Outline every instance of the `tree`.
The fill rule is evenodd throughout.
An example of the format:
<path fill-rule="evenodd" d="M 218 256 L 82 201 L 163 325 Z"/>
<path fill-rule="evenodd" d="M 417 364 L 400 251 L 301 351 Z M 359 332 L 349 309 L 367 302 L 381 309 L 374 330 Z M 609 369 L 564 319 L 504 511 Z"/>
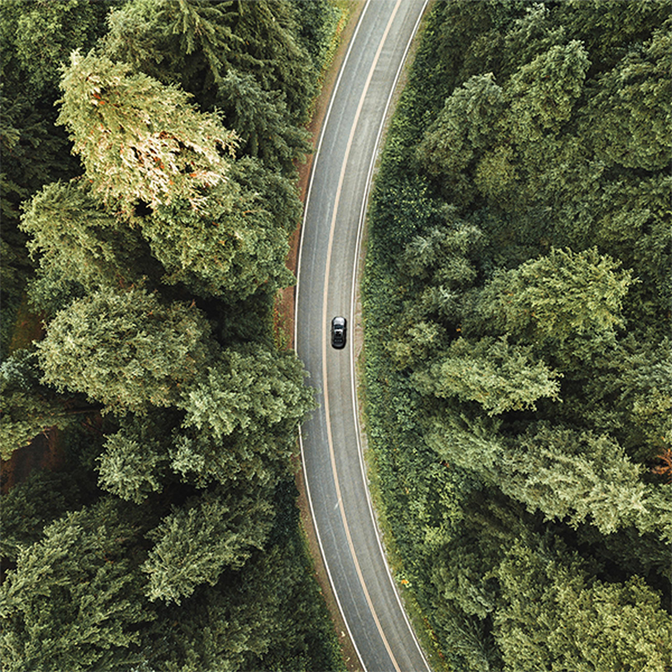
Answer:
<path fill-rule="evenodd" d="M 219 99 L 228 124 L 235 130 L 240 140 L 240 149 L 249 156 L 261 159 L 267 167 L 291 175 L 294 171 L 294 161 L 307 155 L 311 150 L 308 133 L 303 129 L 288 123 L 288 115 L 287 106 L 281 93 L 277 91 L 264 91 L 251 74 L 237 72 L 231 68 L 219 85 Z"/>
<path fill-rule="evenodd" d="M 624 527 L 633 526 L 642 534 L 652 532 L 668 543 L 672 540 L 672 492 L 663 486 L 647 484 L 643 481 L 644 467 L 629 460 L 621 447 L 607 436 L 596 436 L 589 432 L 582 433 L 565 428 L 542 425 L 521 437 L 507 439 L 497 435 L 498 426 L 479 421 L 461 422 L 435 418 L 432 431 L 427 435 L 426 441 L 444 459 L 463 468 L 475 470 L 488 484 L 495 486 L 508 496 L 524 504 L 530 512 L 541 511 L 547 520 L 563 521 L 575 527 L 584 522 L 594 524 L 604 536 Z"/>
<path fill-rule="evenodd" d="M 413 383 L 423 392 L 442 397 L 456 396 L 462 401 L 478 401 L 490 416 L 513 410 L 536 409 L 535 402 L 543 396 L 558 401 L 560 386 L 557 379 L 561 376 L 542 361 L 533 361 L 531 348 L 512 345 L 504 337 L 496 341 L 491 338 L 484 338 L 473 344 L 462 338 L 453 342 L 449 348 L 428 371 L 418 371 L 413 374 Z"/>
<path fill-rule="evenodd" d="M 632 279 L 631 271 L 619 271 L 620 263 L 594 249 L 575 253 L 570 250 L 552 249 L 549 254 L 508 271 L 498 270 L 491 281 L 484 287 L 478 301 L 478 309 L 488 328 L 517 337 L 526 336 L 534 341 L 552 339 L 561 343 L 577 335 L 613 334 L 616 327 L 622 326 L 621 308 Z"/>
<path fill-rule="evenodd" d="M 180 386 L 194 379 L 209 357 L 208 347 L 209 326 L 201 312 L 196 307 L 178 303 L 163 305 L 156 295 L 139 288 L 117 293 L 106 289 L 77 300 L 63 310 L 49 323 L 45 339 L 38 344 L 38 358 L 44 374 L 43 381 L 56 387 L 86 394 L 89 399 L 102 403 L 107 411 L 123 414 L 128 411 L 143 412 L 151 406 L 171 406 L 180 399 Z"/>
<path fill-rule="evenodd" d="M 0 69 L 2 76 L 0 87 L 0 149 L 3 159 L 0 174 L 0 205 L 2 216 L 2 271 L 3 321 L 13 319 L 13 310 L 20 300 L 26 279 L 32 271 L 25 249 L 25 236 L 16 230 L 19 219 L 21 203 L 44 184 L 56 179 L 68 179 L 78 171 L 77 161 L 69 156 L 69 144 L 64 132 L 54 128 L 56 113 L 53 104 L 58 96 L 59 66 L 75 48 L 89 48 L 105 30 L 105 15 L 112 4 L 77 0 L 56 0 L 46 3 L 17 0 L 4 6 L 0 19 Z"/>
<path fill-rule="evenodd" d="M 630 168 L 642 168 L 649 171 L 668 167 L 672 156 L 672 112 L 672 79 L 670 72 L 672 65 L 670 28 L 672 23 L 669 18 L 640 49 L 631 51 L 610 71 L 603 74 L 599 79 L 599 89 L 586 111 L 586 121 L 591 127 L 590 135 L 597 155 L 612 163 Z"/>
<path fill-rule="evenodd" d="M 293 285 L 294 277 L 284 264 L 289 249 L 287 232 L 274 221 L 258 194 L 242 189 L 234 181 L 224 187 L 218 186 L 210 189 L 207 198 L 198 211 L 193 209 L 187 201 L 174 202 L 171 206 L 161 206 L 152 215 L 143 218 L 139 225 L 154 254 L 166 271 L 162 281 L 168 284 L 182 283 L 198 296 L 222 296 L 230 302 L 247 298 L 262 289 L 270 293 L 281 287 Z"/>
<path fill-rule="evenodd" d="M 68 126 L 74 145 L 73 151 L 80 155 L 93 191 L 105 204 L 119 208 L 128 216 L 142 202 L 154 210 L 161 205 L 170 205 L 176 197 L 185 199 L 195 208 L 203 201 L 202 189 L 224 182 L 230 162 L 226 155 L 232 155 L 235 147 L 235 134 L 223 128 L 217 115 L 198 112 L 188 101 L 188 94 L 174 86 L 166 86 L 143 74 L 134 74 L 130 66 L 91 54 L 84 57 L 75 52 L 61 82 L 63 95 L 58 123 Z"/>
<path fill-rule="evenodd" d="M 171 513 L 163 519 L 160 525 L 149 533 L 148 537 L 155 542 L 142 569 L 150 578 L 145 592 L 151 601 L 159 599 L 167 603 L 174 602 L 180 604 L 183 599 L 191 596 L 198 585 L 205 583 L 215 585 L 225 568 L 241 569 L 255 548 L 261 550 L 272 521 L 273 508 L 260 491 L 253 493 L 218 489 L 191 498 L 183 507 L 175 507 Z"/>
<path fill-rule="evenodd" d="M 116 670 L 141 664 L 145 657 L 141 650 L 139 629 L 154 618 L 142 596 L 140 576 L 128 558 L 129 547 L 136 543 L 136 530 L 113 499 L 102 499 L 97 504 L 69 514 L 47 527 L 41 541 L 21 550 L 15 570 L 10 570 L 0 590 L 0 614 L 3 624 L 0 646 L 4 668 L 11 672 L 28 668 L 67 669 L 75 672 L 87 670 Z"/>
<path fill-rule="evenodd" d="M 580 96 L 590 63 L 587 51 L 580 41 L 574 39 L 565 46 L 556 45 L 527 64 L 523 65 L 512 77 L 506 89 L 506 97 L 509 104 L 509 123 L 517 143 L 527 144 L 539 139 L 545 133 L 559 131 L 562 125 L 570 119 L 573 108 Z"/>
<path fill-rule="evenodd" d="M 20 228 L 31 236 L 27 245 L 33 259 L 39 262 L 38 276 L 30 285 L 31 301 L 35 306 L 55 310 L 84 292 L 91 292 L 103 287 L 127 287 L 140 281 L 146 273 L 156 272 L 144 253 L 143 242 L 138 233 L 119 220 L 95 199 L 86 183 L 80 180 L 67 183 L 56 182 L 46 186 L 26 204 Z"/>
<path fill-rule="evenodd" d="M 180 430 L 176 432 L 172 460 L 173 469 L 179 473 L 195 475 L 197 479 L 207 482 L 213 479 L 225 484 L 239 479 L 254 480 L 263 485 L 273 482 L 289 468 L 289 461 L 295 450 L 294 431 L 298 424 L 314 406 L 313 392 L 303 381 L 305 372 L 294 352 L 276 353 L 259 344 L 227 349 L 218 362 L 208 368 L 207 375 L 185 388 L 180 405 L 186 412 Z"/>
<path fill-rule="evenodd" d="M 162 491 L 167 470 L 168 456 L 168 446 L 170 442 L 170 428 L 175 422 L 168 412 L 158 409 L 153 409 L 145 415 L 131 415 L 120 419 L 120 426 L 117 432 L 106 435 L 104 451 L 97 459 L 99 476 L 98 483 L 103 489 L 124 499 L 140 504 L 153 493 Z"/>
<path fill-rule="evenodd" d="M 254 3 L 163 0 L 129 2 L 110 16 L 111 31 L 106 39 L 105 54 L 113 60 L 123 60 L 142 72 L 166 82 L 179 82 L 184 89 L 193 93 L 204 109 L 220 108 L 226 112 L 226 126 L 233 129 L 245 139 L 253 157 L 258 151 L 274 162 L 279 159 L 289 169 L 287 150 L 296 158 L 306 151 L 306 135 L 298 126 L 305 122 L 322 64 L 311 57 L 302 33 L 309 30 L 322 39 L 319 22 L 329 20 L 330 8 L 323 0 L 313 1 L 307 26 L 303 11 L 299 21 L 297 4 L 286 0 Z M 272 130 L 277 137 L 273 138 L 263 129 Z M 312 49 L 319 49 L 322 44 L 311 44 Z"/>
<path fill-rule="evenodd" d="M 464 202 L 472 192 L 463 173 L 491 141 L 494 124 L 498 117 L 504 104 L 502 88 L 495 83 L 492 73 L 471 77 L 461 88 L 455 90 L 447 100 L 436 120 L 427 130 L 423 140 L 418 148 L 417 155 L 423 166 L 430 174 L 445 179 L 451 190 L 451 194 L 460 202 Z"/>
<path fill-rule="evenodd" d="M 81 403 L 71 397 L 60 397 L 51 389 L 39 383 L 40 372 L 36 362 L 35 353 L 23 349 L 13 353 L 0 364 L 0 393 L 2 415 L 0 421 L 0 455 L 3 460 L 8 460 L 16 449 L 23 447 L 42 432 L 52 427 L 66 428 L 77 414 L 83 412 L 93 413 L 96 409 Z"/>
<path fill-rule="evenodd" d="M 81 473 L 43 470 L 33 472 L 24 480 L 13 485 L 2 497 L 0 511 L 0 554 L 3 560 L 3 572 L 6 567 L 6 560 L 16 562 L 20 551 L 41 540 L 44 528 L 71 510 L 82 507 L 87 492 L 87 488 L 81 477 Z"/>
<path fill-rule="evenodd" d="M 496 641 L 501 651 L 505 669 L 513 671 L 531 669 L 592 671 L 637 669 L 664 672 L 672 662 L 672 619 L 661 607 L 659 597 L 637 576 L 624 583 L 606 583 L 590 578 L 580 561 L 556 551 L 526 545 L 518 541 L 513 546 L 495 573 L 501 585 L 500 605 L 493 618 Z"/>

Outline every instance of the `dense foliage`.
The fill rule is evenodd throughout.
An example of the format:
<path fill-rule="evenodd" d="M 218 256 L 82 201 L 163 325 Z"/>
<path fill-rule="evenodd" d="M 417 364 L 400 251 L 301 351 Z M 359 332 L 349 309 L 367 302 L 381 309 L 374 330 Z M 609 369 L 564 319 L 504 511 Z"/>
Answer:
<path fill-rule="evenodd" d="M 275 344 L 272 307 L 277 290 L 293 284 L 286 263 L 289 236 L 300 220 L 296 165 L 310 149 L 305 126 L 336 31 L 338 13 L 327 0 L 133 0 L 103 3 L 90 0 L 24 1 L 9 3 L 2 11 L 3 323 L 10 322 L 23 295 L 44 320 L 43 337 L 8 354 L 8 335 L 3 331 L 1 444 L 4 460 L 45 432 L 62 456 L 58 470 L 34 472 L 3 495 L 0 656 L 5 670 L 307 670 L 344 668 L 331 624 L 313 576 L 299 526 L 294 479 L 297 425 L 315 405 L 297 355 Z"/>
<path fill-rule="evenodd" d="M 435 4 L 390 132 L 374 192 L 364 292 L 368 420 L 380 494 L 405 570 L 449 670 L 578 670 L 668 670 L 672 664 L 671 568 L 672 520 L 672 361 L 670 357 L 672 92 L 672 5 L 669 0 L 528 2 L 447 0 Z"/>

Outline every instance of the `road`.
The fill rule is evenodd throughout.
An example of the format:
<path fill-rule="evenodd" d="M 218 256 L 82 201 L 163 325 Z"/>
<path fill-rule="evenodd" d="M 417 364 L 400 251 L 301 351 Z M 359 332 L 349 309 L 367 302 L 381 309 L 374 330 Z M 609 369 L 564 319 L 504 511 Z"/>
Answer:
<path fill-rule="evenodd" d="M 310 375 L 309 383 L 318 390 L 319 409 L 302 427 L 300 437 L 307 494 L 323 558 L 334 593 L 363 669 L 369 672 L 421 672 L 430 670 L 406 617 L 386 562 L 370 502 L 359 434 L 354 361 L 355 302 L 360 242 L 369 186 L 383 125 L 398 76 L 427 0 L 367 0 L 351 40 L 333 92 L 316 151 L 306 203 L 297 270 L 295 346 Z M 348 345 L 343 351 L 330 348 L 329 323 L 336 314 L 348 319 Z"/>

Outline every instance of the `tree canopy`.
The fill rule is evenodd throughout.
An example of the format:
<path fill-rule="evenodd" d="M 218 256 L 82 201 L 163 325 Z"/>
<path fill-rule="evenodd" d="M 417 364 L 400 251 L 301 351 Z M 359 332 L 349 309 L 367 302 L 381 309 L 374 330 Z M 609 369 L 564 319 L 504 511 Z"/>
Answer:
<path fill-rule="evenodd" d="M 670 440 L 670 271 L 672 261 L 669 195 L 671 150 L 670 1 L 526 3 L 447 0 L 434 5 L 390 131 L 373 195 L 364 290 L 367 420 L 381 497 L 404 571 L 451 670 L 667 670 L 672 659 L 670 597 L 671 491 L 667 472 Z"/>
<path fill-rule="evenodd" d="M 199 670 L 211 669 L 344 670 L 344 662 L 301 535 L 294 482 L 297 426 L 315 404 L 298 356 L 276 340 L 273 321 L 275 294 L 295 281 L 286 264 L 290 237 L 302 218 L 296 166 L 311 149 L 306 129 L 320 77 L 336 42 L 341 11 L 325 0 L 254 2 L 183 0 L 60 0 L 51 4 L 18 0 L 0 14 L 2 89 L 3 332 L 0 374 L 2 459 L 22 458 L 37 450 L 35 440 L 42 434 L 49 453 L 26 478 L 21 469 L 3 487 L 0 517 L 2 568 L 0 591 L 0 655 L 7 670 Z M 33 342 L 6 353 L 19 304 L 36 312 L 42 327 Z"/>

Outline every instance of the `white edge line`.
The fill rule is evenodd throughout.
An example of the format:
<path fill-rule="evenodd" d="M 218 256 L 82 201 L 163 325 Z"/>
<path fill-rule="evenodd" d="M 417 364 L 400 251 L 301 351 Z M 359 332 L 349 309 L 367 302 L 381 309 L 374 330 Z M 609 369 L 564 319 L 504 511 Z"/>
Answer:
<path fill-rule="evenodd" d="M 298 322 L 296 315 L 299 303 L 300 274 L 305 226 L 312 189 L 314 172 L 315 172 L 328 122 L 339 86 L 363 19 L 370 5 L 371 0 L 367 0 L 352 36 L 345 56 L 340 68 L 337 80 L 334 86 L 328 108 L 324 118 L 318 143 L 313 159 L 304 209 L 297 261 L 295 304 L 294 348 L 298 353 Z M 315 514 L 305 464 L 305 458 L 301 426 L 299 426 L 298 436 L 302 460 L 302 469 L 304 477 L 304 484 L 311 513 L 312 523 L 333 594 L 346 627 L 351 642 L 354 648 L 361 666 L 365 670 L 360 652 L 357 647 L 356 642 L 346 616 L 345 612 L 339 599 L 318 528 L 315 522 Z"/>
<path fill-rule="evenodd" d="M 366 188 L 361 208 L 354 262 L 353 275 L 354 281 L 352 286 L 351 301 L 351 316 L 355 315 L 359 267 L 359 261 L 365 220 L 367 211 L 372 179 L 390 106 L 396 92 L 398 83 L 406 63 L 409 51 L 425 12 L 429 0 L 425 0 L 423 7 L 408 42 L 387 101 L 378 134 L 367 178 Z M 418 650 L 429 672 L 432 672 L 404 608 L 397 586 L 392 576 L 387 559 L 386 553 L 383 547 L 368 486 L 365 489 L 370 514 L 374 524 L 377 542 L 383 558 L 388 578 L 392 587 L 401 611 Z M 350 342 L 351 378 L 352 382 L 352 397 L 356 427 L 357 444 L 361 470 L 364 483 L 368 485 L 368 476 L 363 456 L 357 389 L 357 382 L 353 338 Z"/>

